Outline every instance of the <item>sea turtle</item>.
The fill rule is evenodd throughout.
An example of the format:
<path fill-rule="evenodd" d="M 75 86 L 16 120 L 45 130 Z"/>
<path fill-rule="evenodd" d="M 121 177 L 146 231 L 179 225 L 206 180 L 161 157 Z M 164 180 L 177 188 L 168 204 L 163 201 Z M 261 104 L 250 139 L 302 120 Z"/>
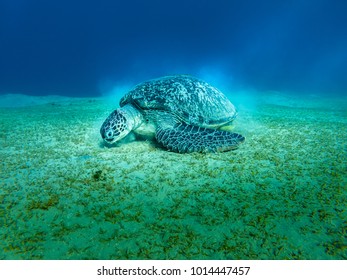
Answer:
<path fill-rule="evenodd" d="M 230 125 L 237 115 L 235 107 L 222 92 L 205 82 L 189 75 L 174 75 L 147 81 L 138 85 L 124 96 L 120 101 L 120 108 L 112 112 L 104 122 L 100 130 L 101 135 L 105 142 L 112 144 L 123 138 L 132 130 L 137 134 L 153 134 L 157 142 L 170 151 L 182 153 L 191 152 L 220 152 L 235 149 L 246 139 L 241 135 L 220 129 Z"/>

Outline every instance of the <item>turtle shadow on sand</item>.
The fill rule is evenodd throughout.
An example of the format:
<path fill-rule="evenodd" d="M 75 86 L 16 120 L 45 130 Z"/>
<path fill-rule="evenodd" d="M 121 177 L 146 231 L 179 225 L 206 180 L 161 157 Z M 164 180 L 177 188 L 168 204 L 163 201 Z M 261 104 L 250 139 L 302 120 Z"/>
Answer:
<path fill-rule="evenodd" d="M 101 140 L 98 144 L 99 148 L 119 148 L 120 146 L 128 144 L 135 141 L 143 142 L 149 144 L 151 148 L 156 149 L 161 149 L 166 148 L 156 141 L 154 137 L 149 137 L 145 135 L 142 135 L 138 134 L 136 135 L 128 135 L 119 141 L 113 143 L 109 143 Z"/>

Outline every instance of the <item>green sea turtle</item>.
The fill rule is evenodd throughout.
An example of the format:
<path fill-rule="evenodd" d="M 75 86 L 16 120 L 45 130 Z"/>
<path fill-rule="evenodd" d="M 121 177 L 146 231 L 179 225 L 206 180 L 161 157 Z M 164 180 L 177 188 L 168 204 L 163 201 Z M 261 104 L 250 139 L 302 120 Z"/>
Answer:
<path fill-rule="evenodd" d="M 182 153 L 191 152 L 221 152 L 236 149 L 245 139 L 242 135 L 223 130 L 223 127 L 230 126 L 237 114 L 234 105 L 218 89 L 199 79 L 188 75 L 175 75 L 147 81 L 138 85 L 124 96 L 120 101 L 120 108 L 112 112 L 104 122 L 100 130 L 101 135 L 105 142 L 112 144 L 123 138 L 132 130 L 137 134 L 154 135 L 157 142 L 170 151 Z"/>

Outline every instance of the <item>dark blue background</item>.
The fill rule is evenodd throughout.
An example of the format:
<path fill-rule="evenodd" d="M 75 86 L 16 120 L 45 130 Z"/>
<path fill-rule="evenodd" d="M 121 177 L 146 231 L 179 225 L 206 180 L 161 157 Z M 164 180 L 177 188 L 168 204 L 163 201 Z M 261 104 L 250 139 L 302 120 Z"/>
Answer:
<path fill-rule="evenodd" d="M 152 0 L 60 1 L 34 0 L 0 0 L 0 93 L 55 94 L 82 96 L 98 95 L 116 85 L 132 84 L 163 75 L 179 73 L 193 74 L 208 79 L 218 87 L 222 83 L 226 86 L 252 88 L 258 90 L 272 90 L 345 94 L 347 89 L 347 1 L 331 0 L 272 1 L 182 0 L 168 1 Z"/>

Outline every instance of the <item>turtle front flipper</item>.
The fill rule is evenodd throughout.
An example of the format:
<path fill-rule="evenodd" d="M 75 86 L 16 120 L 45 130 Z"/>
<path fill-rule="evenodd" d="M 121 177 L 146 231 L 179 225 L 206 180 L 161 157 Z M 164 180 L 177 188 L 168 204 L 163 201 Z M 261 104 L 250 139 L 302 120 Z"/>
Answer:
<path fill-rule="evenodd" d="M 182 153 L 197 152 L 222 152 L 236 149 L 240 143 L 242 143 L 245 139 L 242 135 L 225 131 L 211 129 L 184 124 L 179 124 L 171 128 L 159 128 L 156 133 L 156 138 L 159 143 L 171 151 Z"/>

